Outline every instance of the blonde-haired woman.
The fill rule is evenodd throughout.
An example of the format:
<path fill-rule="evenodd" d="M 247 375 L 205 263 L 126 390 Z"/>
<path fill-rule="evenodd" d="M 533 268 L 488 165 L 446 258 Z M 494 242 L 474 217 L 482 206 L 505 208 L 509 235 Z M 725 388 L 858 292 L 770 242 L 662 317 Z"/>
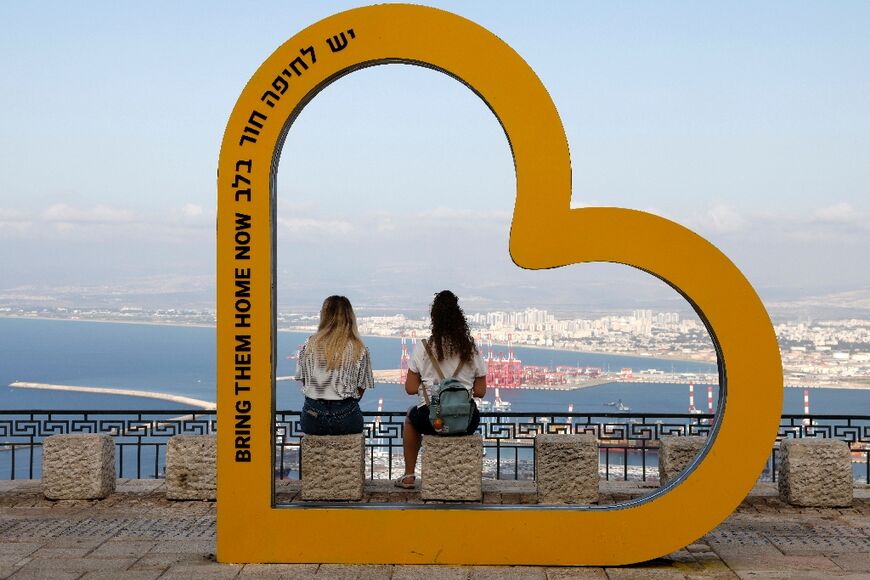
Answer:
<path fill-rule="evenodd" d="M 345 296 L 330 296 L 323 303 L 318 331 L 309 337 L 299 354 L 296 379 L 301 382 L 305 400 L 302 411 L 301 426 L 303 433 L 313 435 L 337 435 L 361 433 L 363 429 L 363 418 L 358 402 L 366 389 L 374 387 L 369 351 L 360 338 L 354 313 L 350 302 Z"/>

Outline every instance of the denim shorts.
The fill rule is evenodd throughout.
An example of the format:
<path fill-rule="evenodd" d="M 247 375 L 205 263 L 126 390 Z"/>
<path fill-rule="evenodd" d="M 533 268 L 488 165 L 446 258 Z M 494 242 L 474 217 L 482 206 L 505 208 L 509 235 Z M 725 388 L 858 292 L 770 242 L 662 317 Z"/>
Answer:
<path fill-rule="evenodd" d="M 306 397 L 304 403 L 301 416 L 301 428 L 303 433 L 311 435 L 340 435 L 362 433 L 363 429 L 363 417 L 357 399 L 352 398 L 340 400 L 311 399 Z"/>
<path fill-rule="evenodd" d="M 408 412 L 407 417 L 415 429 L 422 435 L 443 435 L 436 432 L 429 419 L 429 405 L 411 407 Z M 480 415 L 476 405 L 474 405 L 473 412 L 468 429 L 465 433 L 456 433 L 453 435 L 469 435 L 475 433 L 480 423 Z"/>

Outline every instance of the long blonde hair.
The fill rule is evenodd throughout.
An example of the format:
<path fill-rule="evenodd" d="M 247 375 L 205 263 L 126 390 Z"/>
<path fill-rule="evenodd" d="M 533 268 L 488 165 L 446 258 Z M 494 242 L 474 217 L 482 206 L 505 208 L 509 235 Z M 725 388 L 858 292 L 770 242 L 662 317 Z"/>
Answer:
<path fill-rule="evenodd" d="M 352 345 L 352 361 L 358 360 L 364 347 L 358 331 L 356 319 L 351 303 L 346 297 L 334 295 L 326 298 L 321 309 L 318 331 L 314 334 L 311 341 L 317 353 L 321 353 L 325 356 L 327 368 L 331 370 L 340 367 L 348 349 L 348 344 Z"/>

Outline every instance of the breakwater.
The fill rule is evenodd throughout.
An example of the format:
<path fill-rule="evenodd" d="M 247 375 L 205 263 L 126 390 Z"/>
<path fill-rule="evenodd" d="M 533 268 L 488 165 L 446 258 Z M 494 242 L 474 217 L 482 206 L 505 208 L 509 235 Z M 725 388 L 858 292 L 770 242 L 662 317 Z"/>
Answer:
<path fill-rule="evenodd" d="M 206 410 L 214 410 L 217 405 L 213 402 L 194 398 L 152 391 L 86 386 L 64 385 L 17 381 L 8 385 L 13 388 L 74 392 L 109 395 L 118 395 L 156 399 L 200 408 Z"/>

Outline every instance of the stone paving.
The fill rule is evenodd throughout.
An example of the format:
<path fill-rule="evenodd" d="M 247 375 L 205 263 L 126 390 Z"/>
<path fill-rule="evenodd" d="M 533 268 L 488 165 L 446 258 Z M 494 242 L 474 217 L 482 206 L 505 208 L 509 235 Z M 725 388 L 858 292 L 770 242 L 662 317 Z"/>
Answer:
<path fill-rule="evenodd" d="M 0 579 L 182 579 L 236 578 L 446 580 L 526 579 L 539 580 L 665 578 L 870 578 L 870 488 L 857 486 L 852 507 L 837 509 L 794 508 L 780 502 L 772 484 L 759 485 L 729 519 L 695 543 L 660 559 L 628 567 L 590 568 L 443 566 L 225 565 L 214 562 L 215 503 L 166 500 L 162 480 L 118 480 L 116 492 L 103 500 L 45 500 L 38 481 L 0 481 Z M 533 503 L 534 490 L 524 483 L 488 484 L 484 488 L 485 503 Z M 402 501 L 419 502 L 419 492 L 398 491 L 385 483 L 367 488 L 366 502 Z M 601 489 L 602 502 L 612 502 L 648 493 L 650 489 L 631 484 L 605 482 Z M 299 490 L 292 483 L 279 486 L 280 499 L 293 502 Z"/>

